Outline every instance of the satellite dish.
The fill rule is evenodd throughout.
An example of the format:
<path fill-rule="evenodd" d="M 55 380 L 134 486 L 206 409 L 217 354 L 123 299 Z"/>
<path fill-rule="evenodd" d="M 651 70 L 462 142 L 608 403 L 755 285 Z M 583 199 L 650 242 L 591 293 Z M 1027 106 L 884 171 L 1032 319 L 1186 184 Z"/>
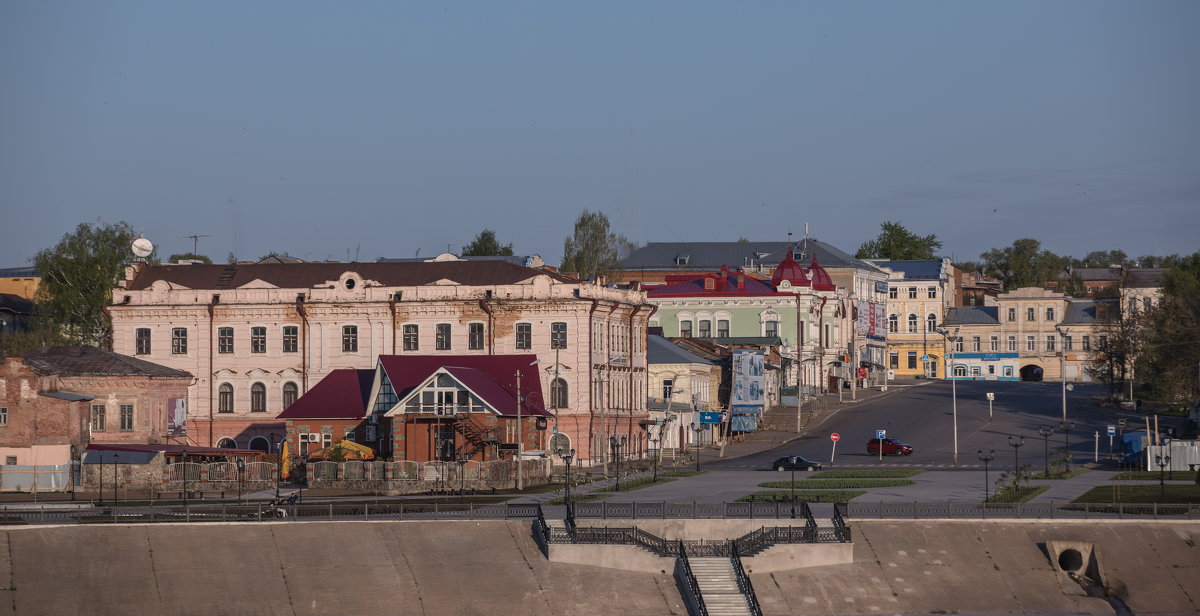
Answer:
<path fill-rule="evenodd" d="M 154 246 L 151 241 L 145 238 L 137 238 L 132 243 L 132 251 L 134 255 L 140 258 L 144 258 L 150 256 L 154 250 Z"/>

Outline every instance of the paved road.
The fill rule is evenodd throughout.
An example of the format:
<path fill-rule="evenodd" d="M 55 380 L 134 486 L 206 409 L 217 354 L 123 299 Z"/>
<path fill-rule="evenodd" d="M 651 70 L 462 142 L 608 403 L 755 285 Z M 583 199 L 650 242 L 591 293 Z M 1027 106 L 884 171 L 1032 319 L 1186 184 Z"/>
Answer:
<path fill-rule="evenodd" d="M 996 479 L 1019 464 L 1037 473 L 1064 443 L 1061 429 L 1062 396 L 1061 383 L 963 382 L 954 387 L 942 381 L 914 381 L 890 387 L 886 393 L 875 390 L 858 393 L 858 400 L 839 404 L 836 396 L 827 399 L 828 409 L 810 422 L 802 435 L 786 432 L 755 434 L 745 442 L 729 444 L 722 459 L 715 449 L 703 449 L 701 460 L 705 474 L 606 498 L 611 501 L 723 502 L 735 500 L 756 491 L 761 482 L 791 478 L 791 473 L 778 473 L 769 468 L 772 461 L 784 455 L 802 455 L 836 469 L 913 468 L 927 471 L 913 477 L 913 486 L 871 489 L 855 501 L 980 501 L 995 488 Z M 1067 434 L 1074 466 L 1086 463 L 1096 468 L 1071 479 L 1046 481 L 1052 488 L 1032 500 L 1036 501 L 1070 501 L 1097 485 L 1108 485 L 1115 470 L 1093 465 L 1094 433 L 1101 433 L 1100 460 L 1108 453 L 1105 428 L 1122 417 L 1139 426 L 1142 418 L 1130 412 L 1096 406 L 1095 401 L 1105 393 L 1100 385 L 1081 384 L 1067 394 L 1067 417 L 1076 427 Z M 910 456 L 886 456 L 881 460 L 865 453 L 865 445 L 876 429 L 886 429 L 889 435 L 913 444 L 916 452 Z M 955 415 L 957 415 L 958 465 L 953 464 Z M 1046 440 L 1037 432 L 1038 427 L 1055 427 L 1055 433 Z M 985 466 L 976 453 L 994 451 L 995 457 Z M 841 435 L 835 457 L 829 435 L 835 431 Z M 1010 448 L 1009 435 L 1025 438 L 1023 446 Z M 582 487 L 581 492 L 613 482 L 609 481 Z M 985 393 L 995 393 L 990 413 Z M 796 472 L 797 480 L 810 475 L 806 472 Z M 957 414 L 953 408 L 957 389 Z"/>

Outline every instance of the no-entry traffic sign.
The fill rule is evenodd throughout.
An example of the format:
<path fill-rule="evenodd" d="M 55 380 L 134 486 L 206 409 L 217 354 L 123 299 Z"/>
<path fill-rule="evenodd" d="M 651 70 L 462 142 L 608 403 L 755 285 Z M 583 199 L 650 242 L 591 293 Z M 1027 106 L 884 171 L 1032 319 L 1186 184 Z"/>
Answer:
<path fill-rule="evenodd" d="M 837 433 L 832 433 L 830 436 L 831 441 L 836 442 L 840 440 L 840 435 Z"/>

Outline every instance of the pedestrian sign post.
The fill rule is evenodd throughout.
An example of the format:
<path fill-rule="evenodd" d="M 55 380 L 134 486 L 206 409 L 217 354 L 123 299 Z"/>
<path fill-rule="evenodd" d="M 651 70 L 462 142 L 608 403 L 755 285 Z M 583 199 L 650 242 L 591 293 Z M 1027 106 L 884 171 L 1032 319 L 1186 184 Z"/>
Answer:
<path fill-rule="evenodd" d="M 833 467 L 836 453 L 836 447 L 837 443 L 840 439 L 840 435 L 836 432 L 829 435 L 832 442 L 832 448 L 830 460 L 830 466 Z"/>

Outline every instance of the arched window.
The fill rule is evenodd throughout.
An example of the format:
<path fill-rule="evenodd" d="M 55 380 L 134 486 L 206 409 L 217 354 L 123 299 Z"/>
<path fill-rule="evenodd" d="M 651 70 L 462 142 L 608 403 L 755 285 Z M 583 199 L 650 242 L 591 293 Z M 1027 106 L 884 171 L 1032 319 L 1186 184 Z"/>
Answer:
<path fill-rule="evenodd" d="M 898 333 L 898 316 L 895 314 L 890 314 L 888 317 L 888 329 L 889 333 Z"/>
<path fill-rule="evenodd" d="M 927 315 L 926 322 L 926 332 L 932 332 L 936 331 L 937 325 L 937 317 L 935 313 L 931 313 Z"/>
<path fill-rule="evenodd" d="M 917 328 L 918 319 L 916 314 L 909 314 L 907 320 L 907 329 L 908 333 L 915 333 L 918 331 Z"/>
<path fill-rule="evenodd" d="M 266 388 L 264 384 L 260 382 L 255 382 L 251 388 L 251 412 L 266 412 Z"/>
<path fill-rule="evenodd" d="M 296 401 L 298 394 L 298 386 L 293 382 L 287 382 L 283 385 L 282 394 L 282 405 L 285 410 Z"/>
<path fill-rule="evenodd" d="M 967 368 L 962 365 L 955 366 L 953 371 L 955 377 L 965 377 L 967 374 Z"/>
<path fill-rule="evenodd" d="M 563 409 L 569 407 L 568 396 L 568 386 L 566 380 L 561 378 L 556 378 L 551 383 L 551 404 L 554 409 Z"/>
<path fill-rule="evenodd" d="M 250 442 L 249 449 L 266 453 L 270 453 L 270 445 L 267 439 L 261 436 L 256 436 Z"/>
<path fill-rule="evenodd" d="M 232 384 L 227 383 L 222 383 L 219 388 L 218 393 L 218 412 L 223 413 L 233 413 L 233 396 L 234 392 Z"/>
<path fill-rule="evenodd" d="M 237 449 L 237 444 L 233 439 L 225 437 L 219 440 L 217 446 L 217 447 L 225 449 Z"/>

